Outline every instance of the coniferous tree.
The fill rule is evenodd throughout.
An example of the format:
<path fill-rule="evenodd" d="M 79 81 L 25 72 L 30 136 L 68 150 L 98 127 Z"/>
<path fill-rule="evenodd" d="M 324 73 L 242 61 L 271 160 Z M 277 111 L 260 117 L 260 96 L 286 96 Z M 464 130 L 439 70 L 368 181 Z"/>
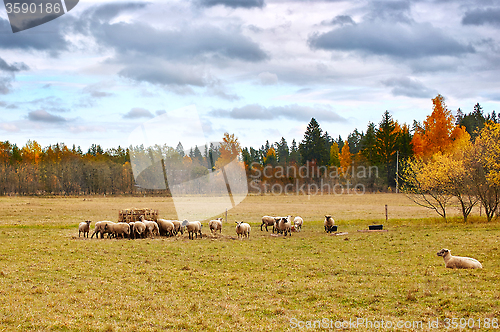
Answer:
<path fill-rule="evenodd" d="M 185 155 L 185 154 L 183 146 L 181 143 L 182 142 L 179 142 L 175 150 L 181 157 L 182 159 Z"/>
<path fill-rule="evenodd" d="M 396 125 L 389 112 L 385 111 L 376 134 L 376 140 L 375 149 L 381 164 L 383 164 L 385 168 L 387 177 L 387 183 L 390 187 L 395 185 L 395 159 L 397 138 Z"/>
<path fill-rule="evenodd" d="M 296 143 L 295 139 L 293 139 L 290 149 L 290 151 L 289 162 L 293 162 L 293 163 L 297 164 L 301 163 L 301 156 Z"/>
<path fill-rule="evenodd" d="M 307 128 L 303 139 L 299 146 L 299 150 L 302 158 L 302 163 L 315 160 L 317 165 L 327 165 L 329 160 L 329 152 L 326 146 L 325 139 L 322 134 L 322 130 L 316 120 L 312 118 Z"/>

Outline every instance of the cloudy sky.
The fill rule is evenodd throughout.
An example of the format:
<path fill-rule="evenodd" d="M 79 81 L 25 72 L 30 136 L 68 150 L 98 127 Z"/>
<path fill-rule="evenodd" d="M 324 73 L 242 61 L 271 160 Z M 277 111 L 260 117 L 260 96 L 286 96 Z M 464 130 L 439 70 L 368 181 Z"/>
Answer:
<path fill-rule="evenodd" d="M 244 146 L 260 147 L 268 138 L 273 143 L 281 138 L 301 140 L 307 123 L 313 116 L 330 135 L 345 137 L 356 128 L 364 131 L 369 120 L 378 124 L 384 111 L 388 109 L 399 123 L 422 121 L 432 110 L 431 99 L 441 92 L 451 110 L 471 111 L 478 101 L 487 112 L 500 110 L 499 66 L 500 62 L 500 4 L 493 0 L 414 0 L 410 1 L 326 0 L 170 0 L 141 2 L 93 1 L 82 0 L 72 11 L 49 23 L 13 34 L 4 7 L 0 11 L 0 140 L 24 145 L 28 139 L 35 139 L 44 146 L 58 142 L 80 145 L 85 149 L 95 142 L 106 148 L 127 145 L 131 133 L 143 122 L 176 115 L 177 109 L 194 104 L 207 141 L 219 141 L 225 131 L 235 133 Z"/>

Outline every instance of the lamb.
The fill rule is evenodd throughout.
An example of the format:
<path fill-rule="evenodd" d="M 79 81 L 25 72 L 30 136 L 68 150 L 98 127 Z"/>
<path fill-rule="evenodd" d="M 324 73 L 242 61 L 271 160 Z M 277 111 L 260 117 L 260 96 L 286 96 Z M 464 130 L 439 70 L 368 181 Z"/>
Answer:
<path fill-rule="evenodd" d="M 266 233 L 268 230 L 267 226 L 273 226 L 273 234 L 275 230 L 275 226 L 277 217 L 267 216 L 263 216 L 262 218 L 261 231 L 263 231 L 262 227 L 265 226 L 266 229 Z"/>
<path fill-rule="evenodd" d="M 303 219 L 301 217 L 297 216 L 294 219 L 294 223 L 295 229 L 296 231 L 300 231 L 302 227 L 303 223 Z"/>
<path fill-rule="evenodd" d="M 276 227 L 278 232 L 284 234 L 285 237 L 289 233 L 291 237 L 291 216 L 286 216 L 288 217 L 281 217 L 277 223 Z"/>
<path fill-rule="evenodd" d="M 452 256 L 450 250 L 446 249 L 441 249 L 437 254 L 438 256 L 442 256 L 445 262 L 445 268 L 460 268 L 467 269 L 482 268 L 482 264 L 475 259 L 467 257 Z"/>
<path fill-rule="evenodd" d="M 333 226 L 335 225 L 335 221 L 334 220 L 331 216 L 332 215 L 325 215 L 324 227 L 326 232 L 329 233 L 333 232 Z"/>
<path fill-rule="evenodd" d="M 79 225 L 79 238 L 82 231 L 85 238 L 85 234 L 88 236 L 86 236 L 88 239 L 90 229 L 90 225 L 91 221 L 87 220 L 88 221 L 82 222 Z"/>
<path fill-rule="evenodd" d="M 117 239 L 120 234 L 122 238 L 125 238 L 125 235 L 129 236 L 130 234 L 130 227 L 128 223 L 120 222 L 118 223 L 107 223 L 105 226 L 104 230 L 109 232 L 113 234 Z"/>
<path fill-rule="evenodd" d="M 251 227 L 248 223 L 238 222 L 234 222 L 237 224 L 236 228 L 236 232 L 238 236 L 239 239 L 241 235 L 241 238 L 245 237 L 249 238 L 251 229 Z"/>
<path fill-rule="evenodd" d="M 188 223 L 186 219 L 184 222 L 187 222 L 186 228 L 186 231 L 187 229 L 189 235 L 189 239 L 193 240 L 194 238 L 194 234 L 196 234 L 196 238 L 198 238 L 198 233 L 202 239 L 202 224 L 198 221 L 189 222 Z"/>
<path fill-rule="evenodd" d="M 209 221 L 209 223 L 210 231 L 214 233 L 218 230 L 219 230 L 221 234 L 222 230 L 222 218 L 217 218 L 217 219 Z"/>
<path fill-rule="evenodd" d="M 95 223 L 95 226 L 94 231 L 91 237 L 92 239 L 95 234 L 97 239 L 98 237 L 99 239 L 99 234 L 101 235 L 101 239 L 104 238 L 104 234 L 109 232 L 105 231 L 105 225 L 108 223 L 114 223 L 110 221 L 99 221 Z"/>
<path fill-rule="evenodd" d="M 159 231 L 160 235 L 173 236 L 174 236 L 174 229 L 175 227 L 171 220 L 159 219 L 158 218 L 157 222 L 159 229 Z"/>

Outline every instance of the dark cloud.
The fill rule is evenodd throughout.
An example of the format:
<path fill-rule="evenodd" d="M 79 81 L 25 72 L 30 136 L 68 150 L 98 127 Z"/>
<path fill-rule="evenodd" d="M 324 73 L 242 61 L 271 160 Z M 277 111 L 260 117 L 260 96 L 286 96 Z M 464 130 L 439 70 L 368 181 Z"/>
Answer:
<path fill-rule="evenodd" d="M 263 72 L 258 75 L 258 77 L 261 85 L 274 85 L 278 83 L 278 77 L 276 74 L 268 72 Z"/>
<path fill-rule="evenodd" d="M 62 117 L 54 115 L 51 114 L 44 110 L 35 110 L 37 111 L 32 111 L 28 113 L 28 119 L 31 121 L 42 122 L 53 123 L 57 123 L 66 122 L 67 120 Z"/>
<path fill-rule="evenodd" d="M 14 63 L 10 65 L 3 59 L 0 56 L 0 70 L 7 72 L 11 72 L 13 73 L 18 72 L 24 70 L 28 70 L 29 68 L 26 64 L 22 63 Z"/>
<path fill-rule="evenodd" d="M 98 43 L 114 48 L 122 57 L 142 55 L 159 57 L 163 59 L 171 59 L 183 61 L 199 58 L 223 58 L 236 59 L 251 62 L 258 62 L 268 58 L 267 54 L 257 44 L 237 30 L 229 29 L 225 30 L 212 26 L 202 26 L 198 27 L 188 26 L 175 30 L 159 30 L 147 25 L 139 23 L 121 23 L 112 24 L 103 24 L 95 28 L 94 35 Z"/>
<path fill-rule="evenodd" d="M 406 24 L 400 23 L 394 24 L 387 22 L 376 22 L 369 21 L 354 25 L 349 25 L 321 34 L 316 34 L 310 37 L 308 42 L 312 49 L 321 49 L 339 51 L 356 51 L 365 54 L 384 55 L 402 58 L 416 58 L 445 55 L 456 56 L 476 52 L 472 46 L 462 44 L 450 37 L 446 35 L 440 30 L 427 23 L 418 24 L 420 23 Z"/>
<path fill-rule="evenodd" d="M 0 94 L 8 94 L 10 91 L 11 87 L 11 83 L 13 79 L 13 77 L 11 76 L 0 76 Z"/>
<path fill-rule="evenodd" d="M 128 65 L 118 73 L 120 76 L 142 82 L 146 82 L 154 84 L 167 85 L 181 85 L 204 86 L 208 83 L 205 78 L 203 72 L 199 72 L 195 68 L 177 67 L 158 64 L 133 63 Z"/>
<path fill-rule="evenodd" d="M 10 24 L 7 20 L 0 18 L 0 49 L 11 49 L 30 50 L 45 51 L 55 58 L 62 51 L 68 50 L 69 42 L 65 40 L 62 26 L 63 24 L 64 16 L 53 21 L 43 24 L 43 34 L 37 33 L 31 30 L 21 31 L 13 35 Z M 37 29 L 42 29 L 41 27 Z"/>
<path fill-rule="evenodd" d="M 204 7 L 210 7 L 218 5 L 221 5 L 232 8 L 262 8 L 264 5 L 264 0 L 197 0 L 198 4 Z"/>
<path fill-rule="evenodd" d="M 165 114 L 166 114 L 166 111 L 164 110 L 158 110 L 154 113 L 158 116 Z"/>
<path fill-rule="evenodd" d="M 500 8 L 487 8 L 485 9 L 478 9 L 471 11 L 467 12 L 462 19 L 462 25 L 482 25 L 487 24 L 500 26 Z"/>
<path fill-rule="evenodd" d="M 132 108 L 129 112 L 124 115 L 123 116 L 124 119 L 129 119 L 148 118 L 152 118 L 154 117 L 152 113 L 149 111 L 143 108 Z"/>
<path fill-rule="evenodd" d="M 269 107 L 267 108 L 257 104 L 251 104 L 238 108 L 234 108 L 231 110 L 215 110 L 211 112 L 211 115 L 218 117 L 223 117 L 237 119 L 265 120 L 282 119 L 289 119 L 303 121 L 308 121 L 313 117 L 319 120 L 329 122 L 344 122 L 347 120 L 334 112 L 330 107 L 322 106 L 311 107 L 294 104 L 292 105 Z"/>
<path fill-rule="evenodd" d="M 406 77 L 402 77 L 398 78 L 392 78 L 382 82 L 386 86 L 392 88 L 391 93 L 396 96 L 405 96 L 413 98 L 431 98 L 438 94 L 437 90 L 431 89 L 426 87 L 418 80 Z"/>
<path fill-rule="evenodd" d="M 405 1 L 399 0 L 395 1 L 370 1 L 368 7 L 369 12 L 367 16 L 367 20 L 373 20 L 393 22 L 413 22 L 411 15 L 411 2 L 407 0 Z"/>
<path fill-rule="evenodd" d="M 337 25 L 342 26 L 352 24 L 350 25 L 354 25 L 355 23 L 351 16 L 345 15 L 339 15 L 337 16 L 331 20 L 323 21 L 322 20 L 321 25 Z"/>

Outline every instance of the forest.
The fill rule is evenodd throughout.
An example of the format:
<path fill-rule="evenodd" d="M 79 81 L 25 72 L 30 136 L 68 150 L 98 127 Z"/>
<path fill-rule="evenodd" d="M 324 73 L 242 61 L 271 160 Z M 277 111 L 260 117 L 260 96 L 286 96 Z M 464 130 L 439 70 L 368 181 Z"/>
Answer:
<path fill-rule="evenodd" d="M 415 120 L 411 125 L 394 120 L 389 111 L 384 112 L 379 123 L 368 123 L 365 131 L 354 130 L 345 140 L 339 136 L 335 138 L 322 129 L 316 119 L 311 119 L 301 141 L 292 140 L 290 144 L 283 138 L 277 142 L 266 141 L 260 148 L 248 147 L 242 148 L 235 134 L 226 133 L 219 145 L 196 147 L 185 150 L 180 141 L 175 148 L 166 145 L 149 147 L 139 146 L 121 147 L 104 150 L 97 144 L 93 144 L 85 153 L 81 148 L 60 143 L 45 147 L 30 139 L 22 148 L 7 141 L 0 142 L 0 195 L 41 195 L 141 194 L 147 193 L 169 195 L 168 185 L 155 186 L 154 182 L 162 182 L 163 173 L 151 166 L 149 171 L 134 179 L 133 166 L 136 155 L 146 155 L 184 170 L 183 180 L 196 178 L 222 167 L 236 157 L 246 169 L 250 192 L 264 192 L 274 185 L 289 185 L 291 191 L 303 183 L 319 183 L 360 185 L 368 192 L 403 190 L 411 194 L 416 202 L 432 209 L 446 218 L 446 208 L 453 196 L 459 199 L 465 219 L 473 206 L 479 202 L 485 207 L 489 220 L 497 210 L 500 178 L 499 120 L 495 112 L 485 113 L 478 102 L 469 114 L 457 109 L 455 117 L 447 107 L 443 96 L 439 95 L 432 99 L 432 113 L 421 123 Z M 309 176 L 301 176 L 300 168 L 307 168 Z M 359 169 L 371 169 L 363 174 Z M 337 176 L 331 176 L 333 168 Z M 377 172 L 370 172 L 375 167 Z"/>

